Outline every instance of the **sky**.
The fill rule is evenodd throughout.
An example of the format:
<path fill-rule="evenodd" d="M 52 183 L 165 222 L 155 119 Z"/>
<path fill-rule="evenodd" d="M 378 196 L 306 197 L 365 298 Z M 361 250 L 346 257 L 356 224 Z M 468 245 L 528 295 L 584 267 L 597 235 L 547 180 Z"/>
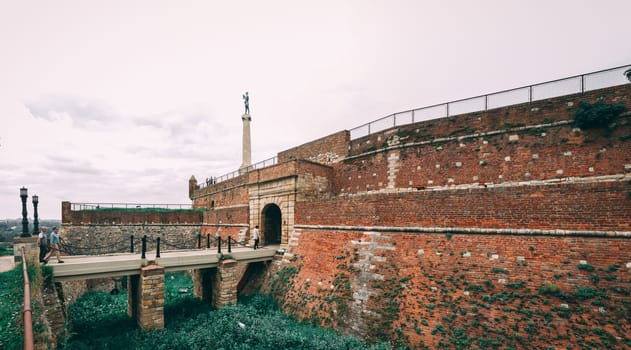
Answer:
<path fill-rule="evenodd" d="M 160 1 L 95 1 L 89 0 L 63 1 L 0 0 L 0 219 L 22 218 L 19 188 L 27 187 L 30 195 L 39 195 L 39 219 L 61 219 L 61 202 L 96 203 L 189 204 L 188 181 L 192 174 L 200 181 L 237 170 L 241 163 L 243 93 L 250 92 L 252 163 L 268 159 L 285 150 L 342 130 L 348 130 L 392 113 L 619 66 L 631 64 L 631 0 L 527 0 L 434 1 L 372 0 Z M 33 206 L 28 198 L 28 218 L 32 222 Z"/>

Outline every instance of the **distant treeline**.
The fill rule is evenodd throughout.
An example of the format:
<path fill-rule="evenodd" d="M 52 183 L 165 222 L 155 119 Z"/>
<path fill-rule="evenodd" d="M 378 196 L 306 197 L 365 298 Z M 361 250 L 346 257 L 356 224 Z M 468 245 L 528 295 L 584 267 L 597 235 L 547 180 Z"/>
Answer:
<path fill-rule="evenodd" d="M 0 221 L 0 242 L 5 241 L 11 241 L 14 237 L 22 235 L 22 219 L 5 219 Z M 39 229 L 43 226 L 51 227 L 54 226 L 61 226 L 61 220 L 53 220 L 45 219 L 43 220 L 39 220 Z M 29 219 L 29 233 L 33 234 L 33 224 L 32 219 Z"/>

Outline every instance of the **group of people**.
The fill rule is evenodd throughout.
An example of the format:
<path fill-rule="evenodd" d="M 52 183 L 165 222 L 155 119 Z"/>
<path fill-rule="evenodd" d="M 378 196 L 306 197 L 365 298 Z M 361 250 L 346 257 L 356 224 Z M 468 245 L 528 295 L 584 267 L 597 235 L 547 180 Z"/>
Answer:
<path fill-rule="evenodd" d="M 60 257 L 60 238 L 57 226 L 53 227 L 51 234 L 47 233 L 47 227 L 43 226 L 40 233 L 38 234 L 37 243 L 39 247 L 39 259 L 40 263 L 47 264 L 51 256 L 55 253 L 58 263 L 65 263 Z"/>
<path fill-rule="evenodd" d="M 210 178 L 206 178 L 206 185 L 208 186 L 212 184 L 216 184 L 216 178 L 212 177 Z"/>

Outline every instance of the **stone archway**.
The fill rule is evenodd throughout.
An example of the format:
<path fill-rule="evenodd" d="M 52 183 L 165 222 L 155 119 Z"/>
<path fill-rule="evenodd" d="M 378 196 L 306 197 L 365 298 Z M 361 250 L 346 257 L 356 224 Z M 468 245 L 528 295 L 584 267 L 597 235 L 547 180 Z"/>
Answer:
<path fill-rule="evenodd" d="M 282 235 L 282 214 L 280 208 L 275 204 L 268 204 L 263 208 L 262 215 L 262 221 L 261 244 L 280 244 Z"/>

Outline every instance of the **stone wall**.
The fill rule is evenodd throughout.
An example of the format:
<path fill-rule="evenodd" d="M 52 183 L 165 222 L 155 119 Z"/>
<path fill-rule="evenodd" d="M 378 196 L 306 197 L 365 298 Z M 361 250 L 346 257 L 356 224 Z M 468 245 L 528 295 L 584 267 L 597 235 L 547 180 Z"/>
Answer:
<path fill-rule="evenodd" d="M 92 210 L 71 210 L 71 203 L 66 201 L 62 203 L 62 225 L 72 224 L 76 225 L 85 224 L 99 224 L 112 225 L 121 224 L 125 225 L 146 224 L 199 224 L 202 219 L 203 211 L 181 210 L 166 211 L 138 210 L 128 210 L 124 209 L 118 210 L 100 210 L 96 209 Z"/>
<path fill-rule="evenodd" d="M 197 243 L 197 237 L 201 232 L 201 224 L 168 224 L 160 225 L 142 224 L 138 225 L 126 224 L 109 225 L 105 224 L 88 225 L 68 224 L 64 223 L 61 227 L 61 236 L 64 241 L 62 245 L 64 252 L 73 255 L 89 255 L 111 253 L 123 253 L 130 252 L 131 244 L 130 236 L 134 236 L 134 252 L 141 252 L 141 240 L 144 235 L 148 236 L 147 250 L 156 250 L 156 238 L 161 237 L 161 251 L 175 250 L 179 248 L 194 248 Z"/>

